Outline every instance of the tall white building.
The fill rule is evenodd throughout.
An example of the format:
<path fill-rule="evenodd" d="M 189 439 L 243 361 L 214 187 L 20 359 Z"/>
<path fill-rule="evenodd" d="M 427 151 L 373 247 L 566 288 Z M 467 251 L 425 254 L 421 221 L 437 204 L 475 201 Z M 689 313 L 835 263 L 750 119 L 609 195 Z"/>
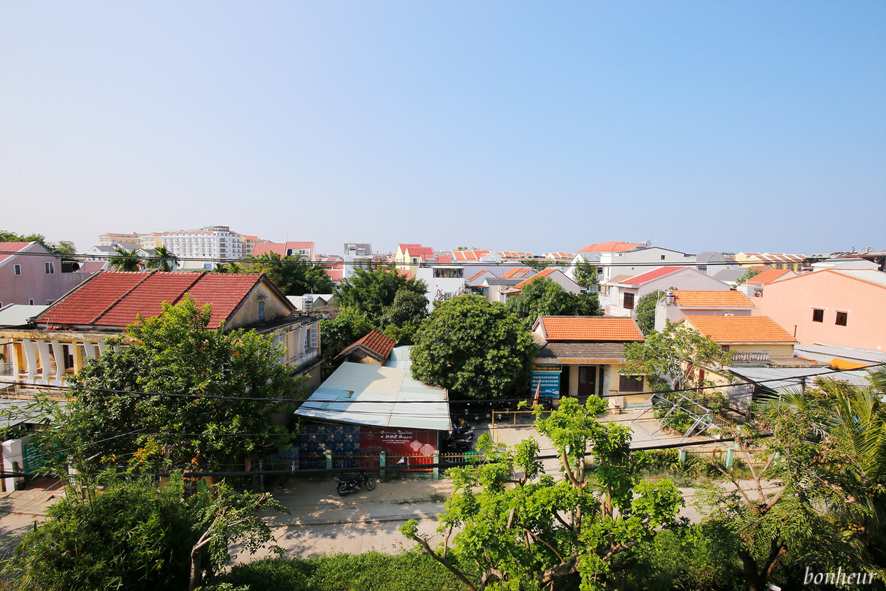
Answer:
<path fill-rule="evenodd" d="M 243 257 L 243 241 L 241 235 L 235 232 L 231 232 L 229 226 L 210 226 L 199 230 L 166 232 L 162 236 L 162 245 L 178 257 L 183 268 L 188 269 L 212 269 L 216 264 L 239 260 Z"/>

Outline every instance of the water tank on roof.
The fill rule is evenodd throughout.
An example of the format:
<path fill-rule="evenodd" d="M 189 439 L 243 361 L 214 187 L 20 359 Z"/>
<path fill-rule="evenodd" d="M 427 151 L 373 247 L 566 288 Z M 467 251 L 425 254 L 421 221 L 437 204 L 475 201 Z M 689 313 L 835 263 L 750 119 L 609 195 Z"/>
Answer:
<path fill-rule="evenodd" d="M 307 313 L 311 313 L 313 310 L 313 297 L 310 293 L 303 296 L 303 312 Z"/>

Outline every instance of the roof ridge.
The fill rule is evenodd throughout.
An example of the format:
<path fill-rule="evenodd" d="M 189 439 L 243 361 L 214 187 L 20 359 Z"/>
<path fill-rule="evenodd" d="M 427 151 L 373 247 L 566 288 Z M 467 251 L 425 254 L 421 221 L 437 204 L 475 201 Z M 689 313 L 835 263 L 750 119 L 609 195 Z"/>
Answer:
<path fill-rule="evenodd" d="M 171 305 L 176 305 L 182 301 L 185 295 L 188 295 L 190 290 L 208 273 L 198 273 L 194 280 L 190 283 L 187 286 L 179 295 Z"/>

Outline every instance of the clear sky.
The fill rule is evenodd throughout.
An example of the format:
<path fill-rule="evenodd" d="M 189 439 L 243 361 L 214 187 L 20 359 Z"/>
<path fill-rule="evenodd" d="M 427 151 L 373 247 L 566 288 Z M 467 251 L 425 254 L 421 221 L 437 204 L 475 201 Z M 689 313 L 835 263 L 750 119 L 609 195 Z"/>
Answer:
<path fill-rule="evenodd" d="M 371 242 L 376 251 L 392 251 L 400 241 L 441 249 L 470 246 L 500 250 L 569 251 L 607 240 L 644 241 L 687 252 L 761 250 L 804 253 L 886 246 L 886 1 L 647 1 L 643 2 L 405 1 L 21 1 L 0 0 L 0 229 L 72 240 L 81 252 L 95 244 L 101 232 L 166 231 L 220 224 L 274 241 L 313 240 L 319 252 L 341 253 L 343 242 Z"/>

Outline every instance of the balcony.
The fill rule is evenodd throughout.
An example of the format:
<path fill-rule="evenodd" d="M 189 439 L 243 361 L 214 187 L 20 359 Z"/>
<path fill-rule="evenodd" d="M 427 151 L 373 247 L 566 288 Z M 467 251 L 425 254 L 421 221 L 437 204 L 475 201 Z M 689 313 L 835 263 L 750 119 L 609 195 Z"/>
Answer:
<path fill-rule="evenodd" d="M 770 360 L 770 351 L 764 351 L 762 352 L 753 352 L 735 353 L 732 359 L 732 363 L 737 364 L 757 364 L 768 363 Z"/>

